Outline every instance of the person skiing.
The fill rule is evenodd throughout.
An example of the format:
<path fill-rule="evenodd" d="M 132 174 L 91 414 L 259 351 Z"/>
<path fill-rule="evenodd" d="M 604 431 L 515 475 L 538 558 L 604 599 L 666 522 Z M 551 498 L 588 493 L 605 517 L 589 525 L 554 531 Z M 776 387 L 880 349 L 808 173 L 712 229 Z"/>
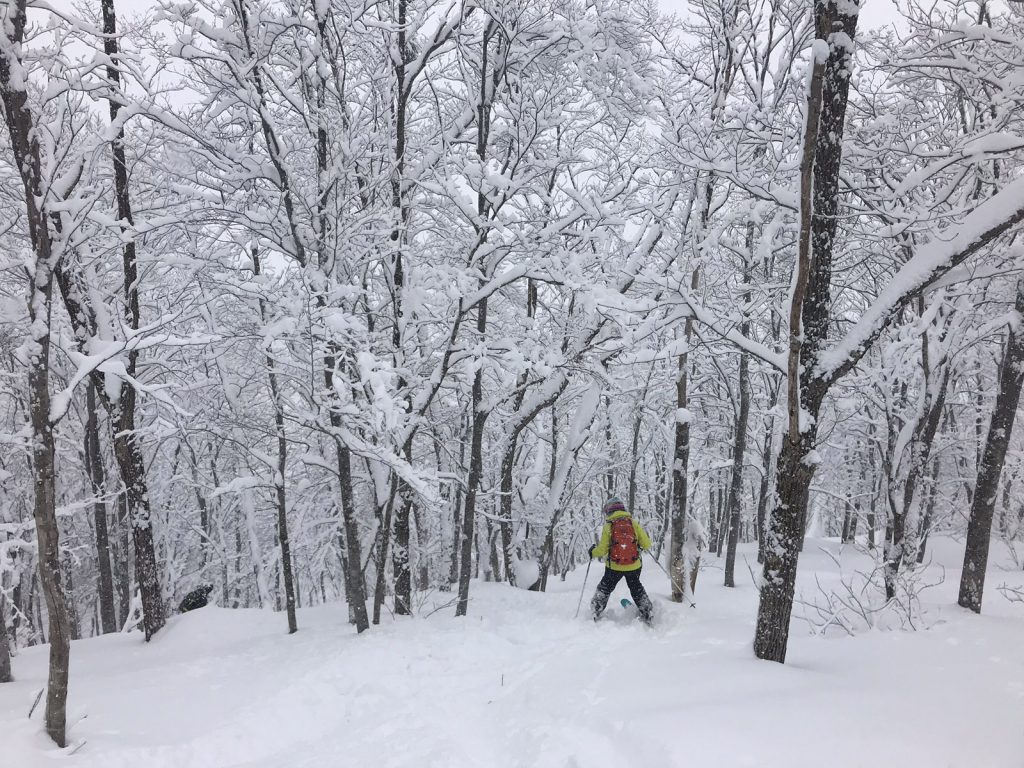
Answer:
<path fill-rule="evenodd" d="M 643 621 L 649 625 L 653 618 L 653 605 L 640 580 L 642 565 L 640 552 L 651 548 L 651 541 L 641 525 L 629 514 L 620 498 L 613 496 L 603 506 L 604 521 L 598 544 L 589 548 L 591 558 L 606 558 L 606 568 L 590 604 L 594 620 L 598 620 L 606 607 L 609 597 L 621 579 L 625 577 L 630 593 Z"/>

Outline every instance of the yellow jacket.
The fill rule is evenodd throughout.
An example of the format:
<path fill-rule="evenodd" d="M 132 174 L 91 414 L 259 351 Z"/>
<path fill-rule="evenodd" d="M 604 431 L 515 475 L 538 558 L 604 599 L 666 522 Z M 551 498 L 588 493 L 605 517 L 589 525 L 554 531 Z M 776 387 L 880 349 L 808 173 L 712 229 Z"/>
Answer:
<path fill-rule="evenodd" d="M 630 517 L 629 513 L 624 511 L 617 511 L 607 517 L 602 529 L 599 542 L 593 550 L 592 557 L 597 558 L 608 558 L 611 543 L 611 525 L 612 521 L 623 518 Z M 647 534 L 634 517 L 632 523 L 639 550 L 650 550 L 651 542 Z M 606 565 L 614 571 L 627 572 L 638 570 L 642 567 L 642 562 L 639 556 L 635 563 L 628 565 L 619 565 L 609 560 Z"/>

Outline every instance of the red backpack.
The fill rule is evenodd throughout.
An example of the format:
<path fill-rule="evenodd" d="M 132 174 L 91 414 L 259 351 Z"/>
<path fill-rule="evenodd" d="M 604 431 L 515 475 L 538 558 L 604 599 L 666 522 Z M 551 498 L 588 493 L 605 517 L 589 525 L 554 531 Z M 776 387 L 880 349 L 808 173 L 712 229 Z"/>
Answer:
<path fill-rule="evenodd" d="M 632 565 L 639 559 L 639 550 L 632 519 L 628 516 L 611 520 L 611 543 L 609 554 L 611 562 L 621 566 Z"/>

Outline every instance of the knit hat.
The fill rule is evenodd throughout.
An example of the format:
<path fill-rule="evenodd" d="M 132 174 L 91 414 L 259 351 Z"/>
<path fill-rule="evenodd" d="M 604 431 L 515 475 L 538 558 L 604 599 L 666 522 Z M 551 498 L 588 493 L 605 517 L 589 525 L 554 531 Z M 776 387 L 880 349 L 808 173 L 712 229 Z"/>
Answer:
<path fill-rule="evenodd" d="M 616 496 L 611 496 L 606 502 L 603 507 L 603 513 L 606 517 L 616 512 L 622 511 L 626 511 L 625 505 L 620 498 Z"/>

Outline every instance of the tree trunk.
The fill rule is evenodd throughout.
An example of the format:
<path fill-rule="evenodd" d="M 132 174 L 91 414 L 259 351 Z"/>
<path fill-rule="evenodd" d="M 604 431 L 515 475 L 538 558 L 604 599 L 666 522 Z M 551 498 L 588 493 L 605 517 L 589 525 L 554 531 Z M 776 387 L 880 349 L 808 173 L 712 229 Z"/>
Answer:
<path fill-rule="evenodd" d="M 114 567 L 118 593 L 118 623 L 123 626 L 129 617 L 131 597 L 131 588 L 132 556 L 130 540 L 130 525 L 126 494 L 122 491 L 117 498 L 117 527 L 116 531 L 117 551 Z"/>
<path fill-rule="evenodd" d="M 766 517 L 771 487 L 773 452 L 773 439 L 775 431 L 775 418 L 769 418 L 765 431 L 762 456 L 764 464 L 762 471 L 759 488 L 757 509 L 755 519 L 758 548 L 757 559 L 758 563 L 764 563 L 764 546 Z M 777 403 L 778 395 L 777 389 L 772 398 L 770 406 L 773 409 Z"/>
<path fill-rule="evenodd" d="M 29 423 L 31 435 L 34 494 L 33 509 L 37 538 L 39 574 L 48 611 L 50 648 L 45 723 L 47 733 L 60 748 L 66 745 L 66 708 L 70 655 L 70 618 L 65 594 L 62 588 L 58 524 L 56 514 L 55 444 L 54 427 L 50 419 L 50 363 L 53 283 L 55 266 L 59 258 L 50 230 L 50 215 L 46 208 L 38 130 L 28 104 L 27 85 L 21 74 L 22 63 L 17 57 L 24 40 L 26 17 L 24 0 L 17 0 L 9 5 L 4 33 L 7 38 L 0 53 L 0 96 L 16 165 L 22 181 L 30 237 L 35 259 L 29 270 L 28 305 L 30 332 L 28 375 Z"/>
<path fill-rule="evenodd" d="M 689 346 L 693 331 L 693 320 L 687 317 L 684 328 L 685 349 L 679 357 L 676 387 L 676 406 L 672 471 L 672 497 L 670 508 L 669 572 L 671 585 L 671 598 L 673 602 L 682 602 L 686 589 L 686 579 L 688 567 L 685 545 L 687 534 L 688 473 L 690 450 L 690 418 L 687 410 L 688 400 L 688 368 Z M 694 268 L 691 278 L 691 290 L 696 290 L 699 285 L 699 270 Z"/>
<path fill-rule="evenodd" d="M 410 213 L 406 194 L 404 173 L 407 136 L 407 117 L 409 92 L 406 73 L 406 66 L 411 57 L 407 41 L 407 0 L 397 0 L 396 53 L 394 68 L 395 95 L 394 100 L 394 162 L 391 179 L 393 224 L 391 239 L 394 249 L 391 279 L 392 301 L 394 316 L 391 338 L 395 370 L 402 371 L 404 358 L 403 349 L 405 268 L 404 251 L 407 225 Z M 413 491 L 401 476 L 397 480 L 400 501 L 395 508 L 393 535 L 392 562 L 395 585 L 395 612 L 398 616 L 411 614 L 410 523 Z M 397 388 L 401 393 L 408 384 L 400 372 L 397 381 Z M 404 447 L 406 454 L 411 454 L 411 437 Z M 406 399 L 406 408 L 412 407 L 410 401 Z"/>
<path fill-rule="evenodd" d="M 785 662 L 798 559 L 815 463 L 807 461 L 815 447 L 820 406 L 832 380 L 817 378 L 817 360 L 828 333 L 830 321 L 832 263 L 839 199 L 838 187 L 849 85 L 853 66 L 851 43 L 855 39 L 858 9 L 855 3 L 838 7 L 833 0 L 815 0 L 817 38 L 830 41 L 827 61 L 815 60 L 809 96 L 801 176 L 801 215 L 800 248 L 791 309 L 788 378 L 788 426 L 777 468 L 778 501 L 768 523 L 766 551 L 754 645 L 756 657 L 781 663 Z"/>
<path fill-rule="evenodd" d="M 78 640 L 82 638 L 81 619 L 76 605 L 72 558 L 69 549 L 62 551 L 61 560 L 63 572 L 62 577 L 64 584 L 64 591 L 68 609 L 70 633 L 71 640 Z"/>
<path fill-rule="evenodd" d="M 1018 283 L 1015 306 L 1016 316 L 1010 328 L 1000 367 L 998 391 L 978 472 L 968 529 L 958 604 L 977 613 L 981 611 L 994 508 L 1000 480 L 1020 398 L 1022 383 L 1024 379 L 1024 333 L 1020 327 L 1024 312 L 1024 279 Z"/>
<path fill-rule="evenodd" d="M 147 640 L 151 639 L 166 621 L 159 583 L 144 462 L 137 434 L 134 430 L 134 390 L 127 386 L 122 393 L 120 403 L 114 410 L 120 415 L 116 422 L 118 426 L 114 441 L 115 454 L 125 488 L 135 555 L 135 574 L 142 601 L 144 631 Z"/>
<path fill-rule="evenodd" d="M 922 520 L 919 535 L 920 544 L 918 548 L 917 559 L 918 564 L 922 564 L 925 558 L 928 539 L 931 529 L 935 506 L 937 499 L 938 481 L 940 472 L 941 456 L 936 456 L 932 463 L 932 467 L 927 492 L 927 499 L 925 513 Z"/>
<path fill-rule="evenodd" d="M 10 651 L 10 642 L 7 627 L 7 603 L 4 595 L 0 591 L 0 683 L 12 682 L 13 678 Z"/>
<path fill-rule="evenodd" d="M 287 514 L 286 477 L 288 448 L 284 417 L 284 402 L 279 386 L 273 357 L 268 345 L 264 358 L 272 400 L 274 407 L 275 429 L 277 441 L 277 463 L 274 476 L 275 499 L 277 514 L 277 530 L 281 554 L 281 560 L 285 597 L 285 604 L 289 635 L 297 632 L 296 599 Z M 258 249 L 253 245 L 251 252 L 254 276 L 258 276 L 262 273 Z M 260 296 L 259 309 L 262 323 L 266 325 L 269 319 L 265 300 Z"/>
<path fill-rule="evenodd" d="M 396 615 L 412 615 L 412 588 L 409 547 L 410 543 L 412 500 L 412 491 L 403 481 L 399 479 L 399 500 L 393 528 L 394 542 L 392 549 L 392 566 L 395 582 L 395 590 L 394 611 Z"/>
<path fill-rule="evenodd" d="M 461 558 L 459 574 L 459 591 L 456 616 L 465 616 L 468 610 L 469 588 L 473 547 L 475 537 L 474 530 L 477 497 L 483 473 L 482 439 L 488 413 L 482 410 L 483 365 L 479 363 L 474 374 L 471 396 L 472 428 L 470 463 L 461 533 Z M 481 64 L 477 106 L 477 122 L 476 155 L 482 166 L 486 161 L 493 93 L 488 89 L 488 57 L 490 41 L 495 31 L 494 21 L 488 17 L 482 32 Z M 483 245 L 490 231 L 484 223 L 490 215 L 490 206 L 482 186 L 477 193 L 477 213 L 480 223 L 475 224 L 477 243 Z M 477 343 L 485 343 L 487 328 L 488 301 L 485 296 L 478 304 L 476 321 Z M 477 248 L 473 249 L 469 266 L 474 266 Z M 487 273 L 486 264 L 476 264 L 481 273 Z M 500 67 L 496 67 L 492 76 L 498 76 Z"/>
<path fill-rule="evenodd" d="M 164 608 L 159 581 L 144 461 L 135 423 L 135 390 L 129 382 L 125 381 L 112 415 L 115 425 L 115 453 L 127 493 L 135 550 L 136 577 L 141 594 L 144 616 L 143 622 L 146 639 L 150 640 L 165 623 Z M 112 146 L 118 218 L 124 242 L 123 253 L 124 292 L 126 303 L 126 320 L 129 330 L 138 330 L 140 324 L 139 281 L 135 243 L 131 233 L 134 224 L 129 192 L 123 127 L 119 127 Z M 119 56 L 114 0 L 102 0 L 102 7 L 105 54 L 115 63 Z M 108 97 L 111 121 L 116 123 L 120 108 L 120 72 L 113 62 L 105 70 L 116 93 Z M 138 351 L 132 348 L 127 354 L 127 372 L 130 377 L 136 376 Z"/>
<path fill-rule="evenodd" d="M 413 518 L 416 530 L 416 537 L 418 549 L 414 587 L 418 591 L 424 592 L 430 588 L 430 574 L 428 554 L 429 539 L 420 504 L 413 503 Z"/>
<path fill-rule="evenodd" d="M 100 633 L 105 634 L 117 632 L 117 618 L 115 610 L 113 576 L 111 562 L 111 551 L 108 527 L 107 506 L 105 500 L 106 486 L 103 459 L 100 446 L 98 417 L 94 382 L 90 379 L 87 385 L 87 395 L 84 454 L 86 466 L 89 476 L 94 497 L 93 508 L 97 557 L 98 582 L 97 589 L 99 601 L 100 625 Z"/>
<path fill-rule="evenodd" d="M 477 496 L 483 472 L 482 441 L 487 415 L 482 409 L 482 366 L 478 366 L 474 374 L 471 397 L 472 419 L 472 431 L 470 451 L 470 462 L 460 538 L 460 553 L 458 598 L 456 616 L 465 616 L 468 610 L 469 584 L 472 571 L 472 559 Z M 487 317 L 487 298 L 479 303 L 477 315 L 477 330 L 482 339 L 486 333 Z"/>
<path fill-rule="evenodd" d="M 459 576 L 459 565 L 461 554 L 462 519 L 465 501 L 463 486 L 460 482 L 456 487 L 456 497 L 453 505 L 452 522 L 453 523 L 449 569 L 449 584 L 457 584 Z M 468 468 L 466 462 L 466 449 L 470 438 L 472 421 L 468 416 L 464 416 L 460 432 L 459 447 L 460 453 L 459 470 L 466 470 L 468 475 Z"/>
<path fill-rule="evenodd" d="M 726 512 L 729 518 L 728 539 L 724 579 L 724 587 L 735 587 L 734 572 L 740 528 L 742 505 L 741 496 L 750 406 L 749 355 L 745 350 L 741 350 L 739 365 L 739 411 L 737 415 L 732 473 Z M 750 286 L 750 265 L 749 261 L 753 254 L 753 223 L 748 225 L 747 242 L 747 253 L 744 264 L 744 284 Z M 747 336 L 749 332 L 749 321 L 745 314 L 739 331 L 742 335 Z M 748 287 L 743 296 L 745 313 L 750 302 L 751 294 Z"/>
<path fill-rule="evenodd" d="M 336 461 L 339 480 L 342 511 L 342 522 L 345 536 L 346 558 L 344 562 L 346 593 L 351 612 L 358 634 L 369 628 L 369 620 L 366 608 L 365 590 L 361 568 L 362 558 L 358 532 L 358 524 L 355 517 L 351 467 L 351 455 L 349 449 L 340 440 L 336 440 Z M 340 415 L 332 410 L 331 419 L 335 426 L 340 426 Z"/>
<path fill-rule="evenodd" d="M 501 467 L 499 503 L 500 533 L 505 571 L 505 575 L 510 585 L 516 586 L 516 578 L 512 547 L 512 510 L 513 472 L 518 441 L 518 431 L 510 439 L 506 448 Z"/>
<path fill-rule="evenodd" d="M 902 504 L 900 509 L 893 508 L 893 537 L 887 548 L 884 577 L 887 600 L 895 597 L 899 571 L 906 557 L 912 563 L 916 562 L 914 550 L 917 545 L 918 522 L 914 516 L 917 486 L 927 467 L 944 408 L 950 373 L 949 366 L 942 366 L 937 392 L 933 383 L 934 375 L 930 358 L 929 335 L 927 331 L 922 336 L 922 368 L 924 376 L 924 401 L 910 441 L 910 464 L 903 490 Z M 923 298 L 918 298 L 918 314 L 923 317 L 925 310 Z"/>

